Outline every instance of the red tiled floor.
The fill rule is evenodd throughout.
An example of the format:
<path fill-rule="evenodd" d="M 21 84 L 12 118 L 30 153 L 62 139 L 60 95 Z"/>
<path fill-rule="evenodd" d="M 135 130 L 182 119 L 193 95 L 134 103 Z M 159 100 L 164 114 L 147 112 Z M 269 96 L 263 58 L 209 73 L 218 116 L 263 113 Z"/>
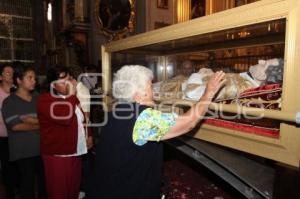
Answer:
<path fill-rule="evenodd" d="M 167 195 L 166 199 L 224 199 L 243 198 L 240 194 L 229 185 L 214 174 L 210 172 L 207 168 L 202 167 L 199 163 L 180 152 L 173 149 L 165 145 L 164 177 L 167 185 L 162 189 Z"/>
<path fill-rule="evenodd" d="M 168 199 L 211 199 L 229 199 L 234 198 L 231 194 L 222 189 L 219 184 L 213 181 L 204 175 L 190 167 L 179 160 L 173 159 L 174 160 L 169 160 L 165 162 L 164 169 L 164 174 L 166 178 L 169 183 L 169 188 Z M 203 169 L 202 172 L 206 172 Z"/>

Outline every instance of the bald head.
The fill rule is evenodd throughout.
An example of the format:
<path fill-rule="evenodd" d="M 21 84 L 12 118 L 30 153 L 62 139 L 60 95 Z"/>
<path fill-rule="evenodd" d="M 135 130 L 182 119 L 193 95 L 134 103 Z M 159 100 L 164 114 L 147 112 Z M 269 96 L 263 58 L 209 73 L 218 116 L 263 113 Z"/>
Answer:
<path fill-rule="evenodd" d="M 185 60 L 182 64 L 182 75 L 187 76 L 185 77 L 189 77 L 194 71 L 194 63 L 192 61 L 188 60 L 186 62 Z"/>

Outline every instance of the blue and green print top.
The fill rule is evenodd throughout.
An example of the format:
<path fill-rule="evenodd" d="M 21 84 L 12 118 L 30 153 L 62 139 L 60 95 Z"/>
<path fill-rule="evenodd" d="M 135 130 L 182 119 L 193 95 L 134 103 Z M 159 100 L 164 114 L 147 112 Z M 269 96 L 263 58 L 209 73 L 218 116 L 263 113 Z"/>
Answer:
<path fill-rule="evenodd" d="M 175 113 L 164 113 L 160 111 L 156 110 L 152 108 L 148 108 L 141 112 L 136 121 L 134 126 L 132 139 L 133 137 L 133 142 L 137 145 L 141 146 L 145 144 L 149 141 L 160 141 L 160 140 L 169 130 L 169 129 L 175 125 L 178 115 Z"/>

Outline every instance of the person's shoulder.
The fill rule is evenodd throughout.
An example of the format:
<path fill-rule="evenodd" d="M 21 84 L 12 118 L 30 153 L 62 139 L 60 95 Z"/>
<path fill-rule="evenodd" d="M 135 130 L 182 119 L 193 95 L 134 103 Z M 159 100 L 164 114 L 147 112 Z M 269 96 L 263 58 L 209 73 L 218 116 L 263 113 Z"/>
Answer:
<path fill-rule="evenodd" d="M 6 93 L 0 86 L 0 100 L 4 101 L 2 100 L 6 98 L 10 95 L 7 93 Z"/>
<path fill-rule="evenodd" d="M 1 85 L 0 87 L 0 94 L 5 93 L 5 92 L 2 87 Z"/>
<path fill-rule="evenodd" d="M 37 97 L 42 98 L 49 97 L 50 95 L 50 93 L 49 92 L 45 92 L 38 95 L 40 96 Z"/>
<path fill-rule="evenodd" d="M 152 107 L 145 106 L 141 106 L 140 111 L 139 117 L 144 118 L 150 118 L 156 115 L 160 114 L 160 111 L 157 110 Z"/>
<path fill-rule="evenodd" d="M 5 100 L 8 100 L 17 99 L 17 95 L 15 93 L 11 93 Z"/>
<path fill-rule="evenodd" d="M 14 94 L 16 93 L 11 93 L 10 95 L 3 100 L 3 107 L 8 106 L 12 105 L 10 104 L 15 104 L 15 102 L 17 98 L 18 97 Z"/>
<path fill-rule="evenodd" d="M 76 87 L 77 94 L 76 95 L 79 100 L 90 100 L 90 92 L 88 88 L 81 82 L 79 82 Z"/>
<path fill-rule="evenodd" d="M 88 87 L 81 82 L 78 82 L 77 87 L 76 85 L 77 92 L 89 92 L 89 91 Z"/>
<path fill-rule="evenodd" d="M 52 97 L 50 93 L 46 92 L 47 93 L 43 93 L 37 96 L 35 97 L 37 97 L 37 101 L 40 102 L 48 101 L 52 100 L 53 97 Z"/>

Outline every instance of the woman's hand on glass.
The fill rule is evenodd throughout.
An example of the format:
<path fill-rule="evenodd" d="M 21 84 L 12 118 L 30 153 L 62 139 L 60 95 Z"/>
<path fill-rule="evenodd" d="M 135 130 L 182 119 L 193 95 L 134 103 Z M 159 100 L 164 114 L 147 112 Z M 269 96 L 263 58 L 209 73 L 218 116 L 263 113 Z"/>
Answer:
<path fill-rule="evenodd" d="M 206 88 L 204 95 L 206 97 L 209 99 L 212 99 L 214 96 L 224 84 L 226 81 L 225 77 L 225 73 L 222 71 L 217 71 L 217 72 L 213 74 L 210 78 L 207 83 Z"/>

